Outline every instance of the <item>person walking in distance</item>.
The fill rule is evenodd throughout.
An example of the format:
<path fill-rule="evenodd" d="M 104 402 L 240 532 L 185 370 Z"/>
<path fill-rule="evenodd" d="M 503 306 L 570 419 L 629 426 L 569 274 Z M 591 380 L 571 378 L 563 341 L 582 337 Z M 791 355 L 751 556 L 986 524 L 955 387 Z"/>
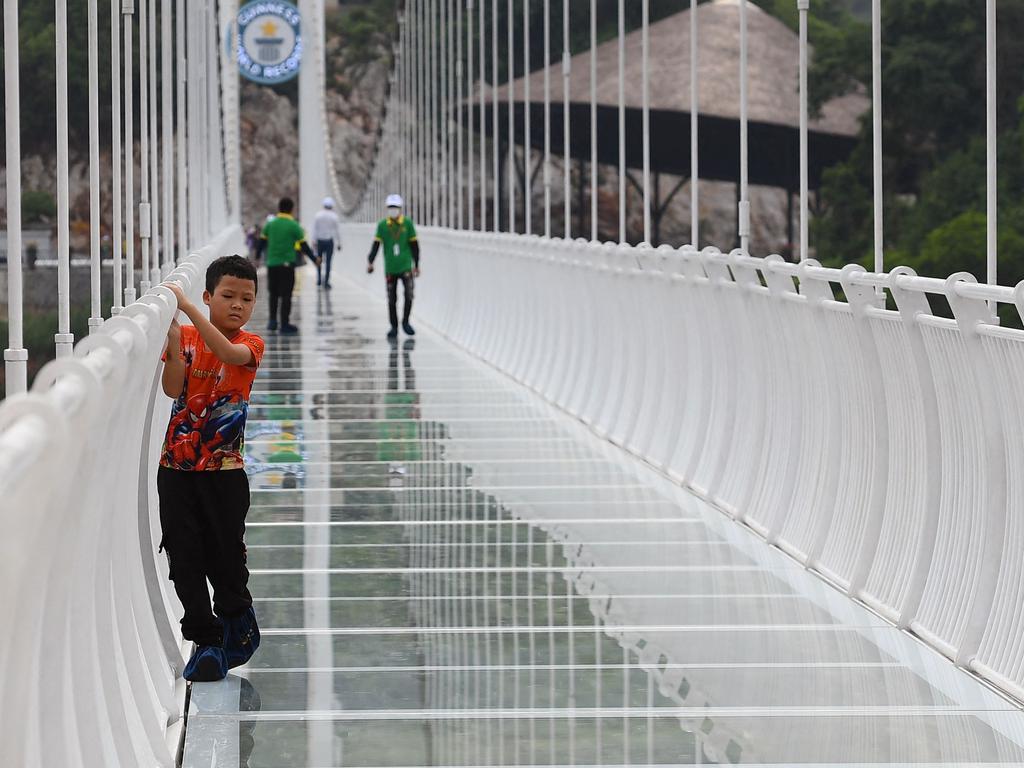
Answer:
<path fill-rule="evenodd" d="M 280 305 L 280 333 L 285 334 L 295 334 L 299 329 L 290 323 L 290 315 L 298 252 L 302 251 L 312 262 L 317 260 L 305 239 L 305 231 L 293 217 L 294 201 L 284 196 L 279 202 L 277 215 L 267 220 L 260 235 L 259 252 L 265 251 L 270 297 L 269 303 L 270 315 L 268 330 L 278 331 L 278 309 Z"/>
<path fill-rule="evenodd" d="M 315 215 L 312 229 L 319 263 L 317 263 L 317 286 L 322 285 L 325 289 L 330 287 L 329 281 L 333 254 L 336 247 L 340 249 L 341 242 L 339 218 L 334 210 L 335 202 L 332 197 L 325 197 L 322 203 L 322 210 Z"/>
<path fill-rule="evenodd" d="M 374 241 L 368 257 L 368 273 L 374 272 L 374 261 L 381 247 L 384 251 L 384 266 L 388 297 L 390 328 L 387 336 L 390 340 L 398 337 L 397 297 L 399 281 L 403 284 L 404 298 L 402 328 L 406 335 L 412 336 L 416 333 L 409 322 L 414 296 L 414 279 L 420 276 L 420 251 L 414 224 L 412 219 L 402 214 L 403 200 L 399 194 L 390 194 L 386 200 L 387 216 L 378 222 Z"/>

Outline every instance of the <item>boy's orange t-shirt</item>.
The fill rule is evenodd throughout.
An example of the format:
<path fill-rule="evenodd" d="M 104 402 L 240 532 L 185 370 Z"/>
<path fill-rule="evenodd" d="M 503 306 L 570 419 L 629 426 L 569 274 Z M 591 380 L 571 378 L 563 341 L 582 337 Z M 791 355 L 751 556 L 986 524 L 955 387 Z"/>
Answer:
<path fill-rule="evenodd" d="M 253 364 L 245 366 L 227 365 L 209 350 L 195 326 L 182 326 L 180 352 L 186 363 L 185 387 L 173 404 L 161 456 L 161 466 L 180 470 L 199 471 L 244 468 L 243 448 L 249 396 L 264 349 L 264 341 L 257 335 L 241 330 L 229 340 L 235 344 L 246 344 L 253 352 Z"/>

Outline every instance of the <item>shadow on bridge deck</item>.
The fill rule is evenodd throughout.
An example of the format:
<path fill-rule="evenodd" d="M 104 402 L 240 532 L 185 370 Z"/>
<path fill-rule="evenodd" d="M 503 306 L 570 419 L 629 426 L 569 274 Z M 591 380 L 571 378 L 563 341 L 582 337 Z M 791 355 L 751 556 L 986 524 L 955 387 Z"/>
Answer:
<path fill-rule="evenodd" d="M 251 583 L 265 638 L 256 658 L 222 683 L 193 685 L 184 766 L 357 766 L 805 764 L 1018 765 L 1024 763 L 1024 714 L 935 653 L 855 604 L 720 514 L 429 331 L 391 346 L 384 338 L 385 312 L 379 300 L 342 283 L 330 296 L 314 287 L 308 269 L 297 298 L 302 334 L 297 338 L 271 337 L 252 399 L 247 440 L 253 493 L 247 534 Z"/>

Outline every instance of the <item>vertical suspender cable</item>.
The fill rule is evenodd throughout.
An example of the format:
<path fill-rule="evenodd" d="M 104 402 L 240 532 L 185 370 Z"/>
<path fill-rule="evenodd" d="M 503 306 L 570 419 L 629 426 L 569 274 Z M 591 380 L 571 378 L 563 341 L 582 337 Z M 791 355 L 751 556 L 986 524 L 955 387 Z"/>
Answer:
<path fill-rule="evenodd" d="M 159 156 L 158 129 L 158 114 L 157 105 L 158 93 L 156 73 L 156 65 L 158 52 L 156 30 L 156 0 L 149 0 L 149 15 L 148 26 L 149 38 L 148 75 L 150 83 L 149 94 L 150 160 L 150 207 L 151 229 L 151 269 L 148 277 L 152 282 L 159 283 L 159 251 L 161 243 L 159 232 L 159 209 L 160 193 L 158 168 Z"/>
<path fill-rule="evenodd" d="M 187 205 L 188 168 L 187 153 L 188 112 L 186 95 L 187 71 L 185 32 L 186 0 L 177 0 L 176 5 L 175 25 L 176 29 L 177 71 L 175 80 L 177 115 L 177 170 L 178 230 L 178 260 L 183 260 L 188 253 L 189 241 L 189 219 Z"/>
<path fill-rule="evenodd" d="M 797 0 L 799 16 L 799 80 L 800 102 L 800 180 L 799 261 L 808 259 L 808 217 L 809 213 L 808 196 L 808 56 L 807 24 L 810 0 Z"/>
<path fill-rule="evenodd" d="M 591 241 L 598 241 L 598 162 L 597 131 L 597 29 L 596 0 L 591 0 L 590 7 L 590 152 L 590 172 L 591 192 L 590 207 L 591 229 Z"/>
<path fill-rule="evenodd" d="M 515 197 L 516 174 L 515 169 L 515 121 L 514 108 L 515 104 L 514 31 L 514 7 L 513 0 L 508 0 L 507 7 L 507 70 L 506 79 L 508 91 L 507 95 L 508 111 L 508 164 L 507 175 L 508 197 L 508 231 L 516 232 Z"/>
<path fill-rule="evenodd" d="M 4 0 L 4 35 L 5 125 L 7 215 L 8 324 L 8 348 L 4 349 L 6 396 L 27 391 L 27 351 L 23 346 L 22 210 L 20 134 L 19 33 L 18 0 Z"/>
<path fill-rule="evenodd" d="M 545 212 L 544 231 L 545 237 L 551 237 L 551 170 L 550 166 L 551 158 L 551 129 L 550 46 L 550 0 L 543 0 L 544 21 L 543 26 L 544 50 L 543 60 L 544 72 L 544 151 L 543 164 L 544 208 Z"/>
<path fill-rule="evenodd" d="M 111 0 L 111 164 L 112 168 L 111 199 L 112 216 L 111 225 L 112 277 L 112 300 L 111 315 L 119 314 L 123 307 L 122 250 L 123 241 L 122 196 L 122 161 L 121 122 L 121 22 L 120 7 L 117 0 Z"/>
<path fill-rule="evenodd" d="M 994 286 L 998 282 L 997 267 L 998 248 L 997 237 L 997 183 L 998 179 L 997 130 L 997 75 L 996 44 L 996 0 L 986 0 L 986 158 L 987 162 L 986 181 L 986 206 L 987 220 L 986 243 L 986 282 Z M 995 313 L 995 302 L 989 301 L 990 310 Z"/>
<path fill-rule="evenodd" d="M 523 7 L 524 63 L 523 68 L 524 137 L 523 148 L 524 190 L 524 230 L 526 234 L 532 234 L 532 209 L 533 205 L 532 182 L 532 140 L 531 117 L 532 108 L 531 99 L 531 89 L 530 0 L 523 0 Z"/>
<path fill-rule="evenodd" d="M 872 0 L 872 108 L 873 130 L 873 198 L 874 226 L 874 268 L 876 272 L 882 272 L 884 268 L 883 233 L 882 123 L 881 70 L 881 0 Z M 877 288 L 877 294 L 881 298 L 881 288 Z"/>
<path fill-rule="evenodd" d="M 471 230 L 476 228 L 475 221 L 476 217 L 475 172 L 475 153 L 473 143 L 473 101 L 474 67 L 473 0 L 467 0 L 466 5 L 467 12 L 466 16 L 467 78 L 466 98 L 467 102 L 467 120 L 468 124 L 467 139 L 467 228 Z"/>
<path fill-rule="evenodd" d="M 139 0 L 139 71 L 140 99 L 139 104 L 140 126 L 140 199 L 138 209 L 141 258 L 140 291 L 144 293 L 151 287 L 150 278 L 151 217 L 150 213 L 149 108 L 149 81 L 148 74 L 149 42 L 149 0 Z"/>
<path fill-rule="evenodd" d="M 453 34 L 454 18 L 454 7 L 453 0 L 445 0 L 446 8 L 444 27 L 444 36 L 446 49 L 445 68 L 446 106 L 443 116 L 444 135 L 446 144 L 445 186 L 447 203 L 446 212 L 446 226 L 454 228 L 456 202 L 455 198 L 456 186 L 454 178 L 455 153 L 456 149 L 452 116 L 455 106 L 455 63 Z"/>
<path fill-rule="evenodd" d="M 124 140 L 125 162 L 124 188 L 125 196 L 124 212 L 125 216 L 126 268 L 124 295 L 124 302 L 126 306 L 135 301 L 136 296 L 134 267 L 135 257 L 135 246 L 134 173 L 134 111 L 133 98 L 134 62 L 132 21 L 134 13 L 134 0 L 122 0 L 123 31 L 124 39 Z"/>
<path fill-rule="evenodd" d="M 643 212 L 644 242 L 651 244 L 651 219 L 650 196 L 651 175 L 650 168 L 650 116 L 649 93 L 649 0 L 642 0 L 642 30 L 641 34 L 642 48 L 642 103 L 643 139 Z"/>
<path fill-rule="evenodd" d="M 699 83 L 698 72 L 699 68 L 697 0 L 690 0 L 690 138 L 690 150 L 691 164 L 690 168 L 691 202 L 691 243 L 695 248 L 699 248 L 699 126 Z"/>
<path fill-rule="evenodd" d="M 455 0 L 456 76 L 456 148 L 457 152 L 456 169 L 456 191 L 457 195 L 456 214 L 456 228 L 461 229 L 465 228 L 464 211 L 464 188 L 465 184 L 463 164 L 465 160 L 464 144 L 463 109 L 465 97 L 465 80 L 463 51 L 462 28 L 463 7 L 461 0 Z"/>
<path fill-rule="evenodd" d="M 72 356 L 74 338 L 70 331 L 70 260 L 68 110 L 67 81 L 67 0 L 56 0 L 55 7 L 56 54 L 57 180 L 57 203 L 58 313 L 58 331 L 55 335 L 56 355 L 59 358 Z"/>
<path fill-rule="evenodd" d="M 740 0 L 740 200 L 738 210 L 738 231 L 741 249 L 745 253 L 749 253 L 750 217 L 749 187 L 748 178 L 748 72 L 747 61 L 748 45 L 747 22 L 747 0 Z"/>
<path fill-rule="evenodd" d="M 626 243 L 626 155 L 625 130 L 625 54 L 624 49 L 625 27 L 625 19 L 624 0 L 618 0 L 618 36 L 617 40 L 618 52 L 618 142 L 619 170 L 618 176 L 619 188 L 619 242 Z"/>
<path fill-rule="evenodd" d="M 89 134 L 89 175 L 90 239 L 90 280 L 91 310 L 88 322 L 90 332 L 102 325 L 100 235 L 100 205 L 99 186 L 100 182 L 99 155 L 99 106 L 98 41 L 98 17 L 97 0 L 88 0 L 87 6 L 88 22 L 88 112 Z"/>
<path fill-rule="evenodd" d="M 571 163 L 572 159 L 570 125 L 570 90 L 571 58 L 569 28 L 570 17 L 569 8 L 569 0 L 563 0 L 563 44 L 562 67 L 563 89 L 563 193 L 564 239 L 571 239 Z"/>
<path fill-rule="evenodd" d="M 480 77 L 479 100 L 480 152 L 480 229 L 485 232 L 487 228 L 487 205 L 486 201 L 487 189 L 487 175 L 486 130 L 487 126 L 485 92 L 484 88 L 486 69 L 486 63 L 484 46 L 485 34 L 485 0 L 480 0 L 479 7 L 479 67 Z"/>
<path fill-rule="evenodd" d="M 162 140 L 164 225 L 165 233 L 163 278 L 169 273 L 174 262 L 174 202 L 173 198 L 174 188 L 172 159 L 173 155 L 173 106 L 172 101 L 173 89 L 172 60 L 173 40 L 171 28 L 171 0 L 161 0 L 161 33 L 162 45 L 161 49 L 162 113 L 162 124 L 163 142 Z"/>
<path fill-rule="evenodd" d="M 498 93 L 499 71 L 498 0 L 492 0 L 491 38 L 492 52 L 492 86 L 491 90 L 492 104 L 492 118 L 493 134 L 492 145 L 493 231 L 500 231 L 500 146 L 499 97 Z"/>
<path fill-rule="evenodd" d="M 439 95 L 438 81 L 439 67 L 437 23 L 438 19 L 438 0 L 431 0 L 430 11 L 430 118 L 431 138 L 430 157 L 431 165 L 429 174 L 432 188 L 431 201 L 432 212 L 430 221 L 435 225 L 440 224 L 440 197 L 442 193 L 439 182 L 438 171 L 440 148 L 438 99 Z"/>

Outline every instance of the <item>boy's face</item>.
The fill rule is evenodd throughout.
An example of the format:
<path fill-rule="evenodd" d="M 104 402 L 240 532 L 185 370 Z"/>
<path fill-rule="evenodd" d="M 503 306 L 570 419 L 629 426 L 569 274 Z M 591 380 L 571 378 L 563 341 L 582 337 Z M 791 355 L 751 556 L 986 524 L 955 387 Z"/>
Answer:
<path fill-rule="evenodd" d="M 222 332 L 232 333 L 238 330 L 248 322 L 254 309 L 256 294 L 254 281 L 225 274 L 220 280 L 212 293 L 204 292 L 203 301 L 210 309 L 210 322 Z"/>

